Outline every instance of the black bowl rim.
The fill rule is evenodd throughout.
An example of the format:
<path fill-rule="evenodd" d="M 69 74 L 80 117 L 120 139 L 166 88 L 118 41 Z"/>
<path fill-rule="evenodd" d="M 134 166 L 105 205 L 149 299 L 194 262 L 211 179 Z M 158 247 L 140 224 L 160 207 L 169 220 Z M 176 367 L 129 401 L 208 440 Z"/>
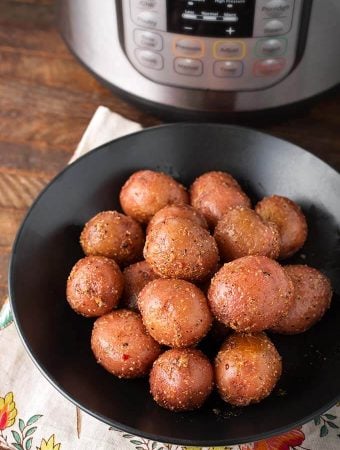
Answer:
<path fill-rule="evenodd" d="M 249 127 L 228 124 L 207 122 L 203 123 L 197 122 L 187 122 L 183 123 L 173 123 L 163 124 L 136 131 L 105 143 L 81 156 L 71 163 L 67 165 L 47 184 L 33 202 L 26 214 L 18 230 L 13 244 L 12 251 L 9 263 L 8 280 L 8 292 L 15 325 L 21 340 L 26 351 L 37 368 L 44 377 L 62 396 L 88 414 L 106 424 L 111 426 L 117 430 L 158 442 L 179 445 L 204 447 L 234 445 L 249 443 L 270 438 L 284 433 L 301 426 L 321 415 L 335 405 L 340 399 L 340 393 L 333 401 L 328 403 L 321 408 L 313 412 L 299 420 L 269 431 L 249 436 L 245 439 L 213 440 L 182 440 L 168 436 L 159 436 L 155 434 L 144 432 L 132 427 L 127 426 L 113 420 L 109 420 L 99 413 L 94 412 L 90 410 L 73 398 L 63 388 L 35 357 L 33 352 L 27 339 L 23 334 L 17 313 L 15 304 L 16 302 L 13 290 L 13 280 L 14 264 L 16 253 L 16 248 L 25 227 L 26 222 L 40 199 L 51 186 L 67 171 L 84 159 L 115 142 L 143 133 L 153 132 L 165 128 L 192 127 L 201 127 L 227 128 L 237 130 L 241 133 L 243 132 L 252 133 L 269 137 L 287 144 L 301 154 L 306 154 L 318 160 L 320 164 L 327 166 L 328 170 L 333 171 L 335 175 L 339 175 L 339 172 L 319 157 L 297 145 L 268 133 L 256 130 Z"/>

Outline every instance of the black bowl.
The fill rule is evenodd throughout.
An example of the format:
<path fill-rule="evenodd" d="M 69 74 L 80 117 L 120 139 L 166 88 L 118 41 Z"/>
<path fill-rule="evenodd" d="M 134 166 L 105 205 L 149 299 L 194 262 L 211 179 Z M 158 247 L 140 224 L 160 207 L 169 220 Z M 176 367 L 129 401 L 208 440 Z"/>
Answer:
<path fill-rule="evenodd" d="M 17 236 L 12 255 L 9 280 L 11 301 L 17 327 L 29 353 L 42 372 L 59 391 L 85 411 L 116 428 L 154 440 L 185 445 L 211 446 L 250 442 L 283 432 L 303 423 L 328 409 L 339 399 L 340 361 L 340 278 L 339 249 L 340 205 L 340 176 L 330 167 L 309 153 L 289 143 L 258 132 L 233 126 L 182 124 L 149 129 L 111 142 L 83 157 L 68 167 L 51 182 L 32 206 Z M 321 270 L 331 278 L 335 292 L 331 308 L 320 323 L 304 334 L 293 336 L 271 336 L 283 358 L 283 375 L 274 393 L 261 403 L 244 408 L 233 408 L 223 402 L 214 393 L 201 410 L 185 413 L 172 413 L 157 406 L 150 397 L 147 380 L 119 380 L 109 374 L 96 363 L 89 346 L 92 321 L 76 315 L 69 307 L 65 299 L 66 279 L 73 265 L 82 255 L 79 243 L 79 234 L 85 222 L 98 211 L 119 208 L 118 195 L 121 186 L 131 173 L 143 168 L 165 171 L 188 185 L 199 175 L 210 170 L 224 170 L 234 174 L 253 201 L 274 193 L 290 197 L 302 206 L 309 224 L 309 236 L 305 247 L 290 262 L 306 263 Z"/>

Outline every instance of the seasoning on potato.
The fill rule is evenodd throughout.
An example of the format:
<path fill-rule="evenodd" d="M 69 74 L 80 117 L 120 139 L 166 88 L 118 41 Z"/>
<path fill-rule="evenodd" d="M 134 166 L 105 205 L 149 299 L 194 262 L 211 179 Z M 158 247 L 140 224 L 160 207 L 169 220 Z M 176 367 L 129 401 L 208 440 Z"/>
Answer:
<path fill-rule="evenodd" d="M 255 210 L 264 220 L 273 222 L 278 226 L 280 234 L 280 259 L 288 258 L 298 251 L 304 244 L 307 238 L 308 230 L 307 222 L 305 217 L 299 206 L 291 200 L 285 197 L 274 195 L 270 197 L 266 197 L 257 204 Z"/>
<path fill-rule="evenodd" d="M 149 223 L 147 227 L 147 234 L 153 226 L 161 222 L 170 217 L 174 218 L 178 217 L 187 219 L 191 220 L 198 225 L 208 230 L 208 225 L 206 220 L 202 214 L 196 209 L 189 205 L 170 205 L 163 208 L 156 213 L 152 218 Z"/>
<path fill-rule="evenodd" d="M 330 306 L 332 295 L 332 289 L 329 279 L 323 274 L 316 269 L 305 265 L 288 265 L 283 268 L 291 279 L 294 285 L 294 301 L 290 308 L 286 317 L 285 317 L 271 329 L 272 331 L 284 334 L 296 334 L 304 332 L 310 328 L 322 318 L 326 311 Z"/>
<path fill-rule="evenodd" d="M 142 258 L 142 254 L 144 243 L 144 234 L 140 224 L 130 217 L 124 215 L 115 211 L 104 211 L 97 214 L 86 223 L 80 237 L 80 242 L 84 252 L 86 255 L 105 256 L 113 259 L 119 264 L 125 265 L 138 260 Z"/>
<path fill-rule="evenodd" d="M 282 369 L 282 365 L 281 358 L 275 347 L 268 337 L 263 333 L 256 334 L 234 334 L 227 338 L 216 357 L 215 362 L 215 378 L 218 391 L 223 400 L 233 405 L 240 406 L 245 406 L 251 403 L 257 403 L 267 397 L 272 391 L 281 375 Z"/>
<path fill-rule="evenodd" d="M 141 261 L 127 267 L 123 270 L 124 284 L 124 289 L 120 304 L 122 307 L 136 311 L 139 311 L 137 303 L 138 296 L 140 292 L 149 282 L 159 278 L 159 277 L 153 270 L 146 261 Z"/>
<path fill-rule="evenodd" d="M 162 354 L 154 363 L 150 375 L 150 391 L 155 401 L 164 408 L 174 411 L 180 411 L 193 410 L 201 407 L 213 389 L 213 369 L 209 360 L 201 351 L 194 349 L 171 349 Z"/>
<path fill-rule="evenodd" d="M 244 256 L 253 255 L 261 255 L 274 259 L 278 258 L 280 251 L 280 236 L 278 228 L 274 223 L 264 221 L 254 210 L 241 206 L 230 208 L 218 222 L 214 232 L 214 236 L 218 246 L 221 258 L 226 261 L 230 261 Z"/>
<path fill-rule="evenodd" d="M 215 227 L 218 221 L 230 207 L 240 206 L 251 207 L 251 202 L 238 183 L 231 175 L 225 172 L 214 171 L 205 173 L 196 179 L 190 188 L 191 205 L 203 214 L 207 221 L 210 227 Z"/>
<path fill-rule="evenodd" d="M 121 378 L 134 378 L 144 376 L 148 374 L 153 363 L 161 353 L 161 349 L 159 345 L 146 331 L 139 314 L 132 311 L 121 309 L 105 315 L 96 320 L 93 327 L 91 339 L 91 347 L 98 363 L 102 365 L 105 369 L 114 375 Z"/>
<path fill-rule="evenodd" d="M 152 337 L 161 344 L 173 347 L 181 348 L 196 345 L 208 332 L 211 326 L 212 318 L 208 305 L 207 300 L 202 292 L 193 284 L 183 280 L 169 279 L 158 279 L 147 284 L 139 294 L 138 302 L 138 306 L 143 318 L 143 322 L 147 330 Z"/>
<path fill-rule="evenodd" d="M 153 226 L 147 236 L 144 251 L 144 256 L 146 260 L 156 273 L 164 278 L 179 278 L 190 281 L 201 281 L 208 277 L 216 268 L 219 258 L 216 242 L 209 232 L 190 220 L 182 218 L 171 218 L 171 217 Z"/>
<path fill-rule="evenodd" d="M 117 306 L 123 290 L 124 281 L 123 276 L 116 262 L 110 259 L 100 256 L 89 256 L 79 260 L 74 266 L 68 278 L 66 293 L 67 299 L 72 309 L 78 313 L 86 317 L 97 317 L 107 313 Z"/>
<path fill-rule="evenodd" d="M 175 204 L 185 204 L 189 203 L 189 196 L 185 188 L 173 178 L 165 173 L 148 170 L 142 170 L 132 174 L 125 183 L 120 192 L 120 200 L 121 206 L 124 212 L 139 222 L 146 223 L 161 209 L 168 205 Z"/>
<path fill-rule="evenodd" d="M 294 288 L 290 278 L 276 261 L 264 256 L 247 256 L 225 264 L 216 274 L 213 278 L 208 293 L 208 298 L 211 310 L 217 319 L 226 325 L 239 332 L 257 332 L 273 327 L 286 316 L 293 302 Z"/>

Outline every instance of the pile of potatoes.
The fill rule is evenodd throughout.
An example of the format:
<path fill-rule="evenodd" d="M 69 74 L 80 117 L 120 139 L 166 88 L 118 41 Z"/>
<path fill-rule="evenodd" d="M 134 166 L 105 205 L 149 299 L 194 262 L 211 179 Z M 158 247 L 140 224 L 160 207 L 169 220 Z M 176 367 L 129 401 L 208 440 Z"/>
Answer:
<path fill-rule="evenodd" d="M 252 209 L 250 200 L 238 183 L 229 173 L 215 171 L 203 174 L 195 180 L 188 191 L 169 175 L 149 170 L 141 170 L 131 175 L 120 191 L 120 203 L 124 214 L 116 211 L 103 211 L 89 220 L 81 231 L 80 242 L 86 256 L 76 263 L 67 279 L 67 299 L 73 310 L 86 317 L 97 317 L 93 326 L 91 346 L 98 363 L 115 376 L 127 378 L 149 376 L 151 395 L 160 406 L 176 411 L 197 409 L 203 404 L 215 386 L 223 400 L 234 405 L 246 405 L 260 401 L 271 393 L 282 372 L 281 357 L 264 330 L 284 334 L 302 333 L 321 319 L 331 302 L 332 290 L 328 278 L 317 270 L 306 265 L 281 265 L 275 260 L 289 258 L 302 247 L 307 237 L 307 222 L 299 206 L 290 199 L 276 195 L 264 198 Z M 223 342 L 213 362 L 195 346 L 208 334 L 218 342 L 222 336 Z"/>

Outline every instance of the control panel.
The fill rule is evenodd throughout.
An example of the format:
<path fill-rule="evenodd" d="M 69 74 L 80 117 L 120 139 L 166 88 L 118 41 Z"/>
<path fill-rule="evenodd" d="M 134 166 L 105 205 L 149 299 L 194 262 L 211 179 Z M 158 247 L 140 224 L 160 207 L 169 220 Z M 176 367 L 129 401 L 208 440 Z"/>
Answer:
<path fill-rule="evenodd" d="M 252 90 L 263 89 L 277 83 L 289 73 L 295 63 L 297 47 L 300 31 L 300 22 L 304 0 L 122 0 L 122 5 L 125 52 L 133 66 L 146 77 L 161 84 L 192 88 L 231 91 Z"/>

